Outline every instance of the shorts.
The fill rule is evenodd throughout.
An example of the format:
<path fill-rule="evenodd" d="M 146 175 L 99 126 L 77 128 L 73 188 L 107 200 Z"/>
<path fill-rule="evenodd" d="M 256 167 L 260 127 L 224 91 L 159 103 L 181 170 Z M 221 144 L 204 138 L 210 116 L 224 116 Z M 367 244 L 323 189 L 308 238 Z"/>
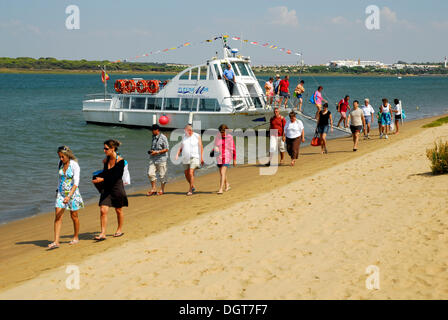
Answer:
<path fill-rule="evenodd" d="M 217 166 L 218 168 L 225 167 L 229 168 L 230 166 L 230 164 L 217 164 Z"/>
<path fill-rule="evenodd" d="M 297 99 L 301 99 L 303 97 L 302 94 L 295 94 Z"/>
<path fill-rule="evenodd" d="M 355 134 L 357 132 L 361 132 L 363 128 L 363 126 L 355 126 L 351 125 L 350 128 L 352 133 Z"/>
<path fill-rule="evenodd" d="M 189 162 L 186 165 L 184 162 L 184 170 L 194 170 L 200 167 L 200 162 L 198 158 L 191 158 Z"/>
<path fill-rule="evenodd" d="M 372 120 L 372 116 L 370 115 L 366 116 L 364 116 L 365 118 L 366 125 L 370 124 Z"/>
<path fill-rule="evenodd" d="M 288 92 L 284 92 L 280 91 L 280 97 L 289 98 L 290 98 L 290 94 Z"/>
<path fill-rule="evenodd" d="M 401 114 L 397 115 L 395 115 L 395 120 L 401 120 L 402 118 Z"/>
<path fill-rule="evenodd" d="M 270 152 L 273 153 L 279 150 L 281 153 L 286 152 L 286 146 L 281 136 L 278 137 L 272 136 L 270 138 Z"/>
<path fill-rule="evenodd" d="M 382 126 L 386 126 L 387 124 L 387 126 L 391 125 L 391 114 L 389 113 L 383 113 L 381 116 L 381 124 Z"/>
<path fill-rule="evenodd" d="M 330 126 L 328 125 L 324 125 L 326 126 L 317 126 L 317 132 L 320 134 L 325 134 L 323 133 L 328 134 L 329 132 Z"/>
<path fill-rule="evenodd" d="M 346 112 L 340 112 L 342 118 L 345 119 L 347 118 Z"/>
<path fill-rule="evenodd" d="M 153 182 L 157 180 L 157 178 L 156 174 L 158 173 L 159 174 L 160 182 L 165 184 L 167 182 L 166 180 L 167 162 L 155 163 L 152 161 L 150 161 L 148 171 L 147 173 L 149 178 L 151 182 Z"/>

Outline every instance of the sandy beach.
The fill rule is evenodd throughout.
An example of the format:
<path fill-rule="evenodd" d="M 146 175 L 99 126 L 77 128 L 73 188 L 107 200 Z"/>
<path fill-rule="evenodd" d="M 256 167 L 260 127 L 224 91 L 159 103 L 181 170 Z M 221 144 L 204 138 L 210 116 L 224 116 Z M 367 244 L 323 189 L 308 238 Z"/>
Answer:
<path fill-rule="evenodd" d="M 130 207 L 125 209 L 125 235 L 120 238 L 112 238 L 116 222 L 114 211 L 109 212 L 108 240 L 98 243 L 91 240 L 99 229 L 99 208 L 94 204 L 80 211 L 81 241 L 77 246 L 68 246 L 73 228 L 68 213 L 64 217 L 61 248 L 51 251 L 45 250 L 53 235 L 53 212 L 0 226 L 0 299 L 448 299 L 448 198 L 447 194 L 448 176 L 432 176 L 425 151 L 437 138 L 448 140 L 448 125 L 423 130 L 421 126 L 441 117 L 406 122 L 401 134 L 386 140 L 379 140 L 376 129 L 372 140 L 361 140 L 358 152 L 353 154 L 351 137 L 329 141 L 329 155 L 320 155 L 320 148 L 303 148 L 296 167 L 281 166 L 275 176 L 259 176 L 260 166 L 245 165 L 230 170 L 229 178 L 233 189 L 222 196 L 216 195 L 219 179 L 217 172 L 197 178 L 198 194 L 186 198 L 187 184 L 182 180 L 168 185 L 165 196 L 146 198 L 143 191 L 130 195 Z M 67 265 L 76 265 L 80 271 L 80 290 L 67 290 Z M 366 289 L 366 269 L 370 265 L 379 269 L 379 289 Z"/>

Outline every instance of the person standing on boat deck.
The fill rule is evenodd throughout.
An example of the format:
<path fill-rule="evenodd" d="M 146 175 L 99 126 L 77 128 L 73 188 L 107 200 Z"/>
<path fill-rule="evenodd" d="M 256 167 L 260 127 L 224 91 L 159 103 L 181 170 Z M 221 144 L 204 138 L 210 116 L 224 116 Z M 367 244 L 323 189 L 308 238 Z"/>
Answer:
<path fill-rule="evenodd" d="M 390 128 L 391 122 L 391 107 L 389 103 L 387 97 L 382 100 L 383 103 L 381 107 L 380 106 L 381 118 L 380 116 L 381 122 L 381 128 L 380 139 L 384 138 L 388 140 L 388 133 Z"/>
<path fill-rule="evenodd" d="M 274 95 L 273 77 L 270 77 L 268 81 L 266 82 L 264 87 L 265 89 L 267 100 L 267 104 L 272 107 Z"/>
<path fill-rule="evenodd" d="M 300 143 L 305 141 L 304 130 L 304 126 L 301 120 L 296 120 L 296 113 L 292 110 L 289 115 L 290 119 L 286 124 L 284 129 L 283 136 L 283 141 L 286 142 L 288 154 L 290 155 L 291 159 L 291 166 L 294 166 L 297 159 L 299 155 Z"/>
<path fill-rule="evenodd" d="M 274 83 L 274 105 L 278 105 L 279 99 L 279 90 L 281 79 L 279 74 L 277 74 L 276 77 L 276 79 Z"/>
<path fill-rule="evenodd" d="M 224 70 L 223 75 L 228 87 L 231 96 L 232 95 L 233 95 L 234 88 L 235 82 L 236 84 L 235 74 L 233 70 L 231 69 L 231 65 L 229 64 L 227 64 L 227 68 L 228 69 Z"/>
<path fill-rule="evenodd" d="M 344 123 L 344 128 L 348 128 L 347 111 L 350 110 L 350 106 L 349 99 L 350 101 L 350 96 L 346 95 L 345 98 L 341 99 L 341 100 L 338 104 L 338 112 L 339 112 L 341 116 L 339 121 L 338 122 L 337 126 L 338 128 L 343 120 Z"/>
<path fill-rule="evenodd" d="M 314 102 L 316 106 L 317 109 L 315 117 L 317 120 L 318 113 L 322 110 L 322 106 L 323 102 L 328 103 L 328 101 L 324 99 L 322 95 L 323 89 L 322 85 L 321 87 L 320 85 L 317 90 L 314 94 L 313 96 L 314 98 Z"/>
<path fill-rule="evenodd" d="M 362 129 L 366 127 L 366 125 L 363 111 L 359 108 L 359 103 L 356 99 L 353 103 L 353 109 L 350 113 L 348 119 L 350 123 L 350 127 L 352 134 L 354 145 L 353 150 L 355 153 L 358 149 L 359 136 Z"/>
<path fill-rule="evenodd" d="M 214 153 L 217 158 L 217 165 L 219 169 L 220 177 L 220 185 L 219 190 L 216 194 L 223 194 L 224 189 L 227 193 L 231 188 L 227 176 L 227 171 L 230 165 L 233 160 L 233 166 L 236 167 L 236 151 L 234 141 L 229 129 L 226 124 L 223 124 L 218 128 L 219 132 L 215 138 L 214 145 Z"/>
<path fill-rule="evenodd" d="M 79 227 L 78 210 L 84 207 L 83 201 L 78 188 L 80 179 L 80 168 L 77 162 L 77 160 L 70 148 L 66 146 L 60 146 L 57 151 L 59 157 L 58 182 L 58 187 L 56 196 L 55 207 L 54 234 L 54 242 L 48 245 L 49 250 L 50 249 L 58 248 L 60 244 L 59 241 L 63 214 L 66 208 L 70 211 L 74 227 L 74 234 L 73 238 L 70 242 L 71 246 L 79 242 Z"/>
<path fill-rule="evenodd" d="M 114 207 L 117 215 L 118 227 L 113 237 L 119 237 L 124 234 L 122 231 L 124 221 L 123 208 L 128 206 L 128 199 L 124 187 L 122 178 L 123 176 L 125 161 L 122 157 L 118 155 L 118 147 L 122 144 L 116 140 L 108 140 L 104 142 L 104 152 L 107 158 L 102 172 L 95 176 L 92 182 L 93 184 L 103 183 L 99 204 L 100 210 L 101 233 L 93 239 L 99 241 L 106 240 L 107 215 L 110 207 Z"/>
<path fill-rule="evenodd" d="M 370 102 L 368 98 L 366 98 L 363 106 L 361 106 L 365 119 L 366 127 L 363 128 L 364 135 L 364 139 L 370 139 L 369 133 L 370 135 L 371 126 L 373 123 L 373 119 L 375 111 L 369 102 Z"/>
<path fill-rule="evenodd" d="M 165 191 L 167 165 L 169 146 L 168 140 L 165 135 L 161 133 L 159 125 L 155 124 L 152 127 L 152 137 L 151 150 L 147 151 L 150 157 L 148 172 L 148 176 L 150 180 L 152 189 L 147 193 L 147 196 L 151 196 L 155 194 L 159 195 L 163 195 Z M 157 172 L 159 174 L 161 185 L 161 190 L 157 192 L 156 187 L 157 175 L 156 177 Z"/>
<path fill-rule="evenodd" d="M 280 164 L 282 164 L 284 160 L 286 150 L 285 143 L 283 140 L 283 134 L 286 123 L 286 119 L 280 114 L 278 107 L 274 107 L 274 116 L 270 120 L 270 130 L 276 130 L 277 135 L 273 135 L 270 131 L 270 157 L 269 162 L 265 165 L 269 167 L 271 162 L 274 154 L 279 149 L 281 156 Z"/>
<path fill-rule="evenodd" d="M 395 106 L 392 110 L 393 114 L 394 112 L 395 122 L 395 130 L 394 134 L 399 134 L 399 125 L 400 121 L 402 118 L 402 107 L 401 103 L 399 99 L 394 99 L 394 102 Z"/>
<path fill-rule="evenodd" d="M 193 131 L 192 125 L 187 125 L 185 128 L 185 133 L 182 140 L 181 146 L 178 151 L 176 155 L 176 161 L 182 153 L 182 162 L 184 166 L 184 172 L 186 179 L 189 184 L 189 190 L 186 196 L 192 196 L 195 190 L 194 183 L 194 176 L 195 170 L 199 168 L 204 164 L 203 155 L 203 146 L 201 136 Z"/>
<path fill-rule="evenodd" d="M 287 106 L 287 103 L 290 97 L 289 84 L 289 77 L 290 76 L 286 75 L 283 80 L 280 81 L 279 87 L 279 91 L 280 99 L 279 106 L 281 107 L 284 99 L 284 107 L 286 110 Z"/>
<path fill-rule="evenodd" d="M 331 132 L 333 132 L 333 120 L 331 112 L 328 109 L 328 103 L 323 104 L 323 110 L 322 110 L 318 113 L 317 124 L 317 131 L 319 135 L 320 133 L 321 147 L 321 153 L 323 154 L 327 154 L 328 153 L 327 146 L 327 142 L 326 137 L 329 132 L 331 127 Z"/>
<path fill-rule="evenodd" d="M 295 96 L 296 94 L 297 102 L 298 102 L 295 106 L 296 111 L 298 107 L 298 112 L 302 112 L 303 100 L 303 93 L 305 92 L 304 83 L 305 83 L 304 80 L 301 80 L 299 84 L 297 86 L 294 91 Z"/>

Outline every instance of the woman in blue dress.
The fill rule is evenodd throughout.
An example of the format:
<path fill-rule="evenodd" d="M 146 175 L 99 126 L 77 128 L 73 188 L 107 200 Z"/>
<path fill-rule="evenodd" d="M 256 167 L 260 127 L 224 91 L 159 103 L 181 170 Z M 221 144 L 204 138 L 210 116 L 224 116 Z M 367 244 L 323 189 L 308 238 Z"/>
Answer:
<path fill-rule="evenodd" d="M 59 147 L 57 152 L 59 157 L 58 180 L 58 186 L 55 204 L 55 212 L 54 231 L 55 235 L 54 240 L 48 247 L 51 249 L 58 248 L 60 244 L 59 241 L 63 214 L 66 208 L 70 211 L 74 226 L 74 234 L 73 238 L 70 242 L 71 245 L 79 243 L 79 227 L 78 210 L 84 207 L 83 201 L 79 191 L 80 169 L 76 158 L 70 148 L 66 146 Z"/>

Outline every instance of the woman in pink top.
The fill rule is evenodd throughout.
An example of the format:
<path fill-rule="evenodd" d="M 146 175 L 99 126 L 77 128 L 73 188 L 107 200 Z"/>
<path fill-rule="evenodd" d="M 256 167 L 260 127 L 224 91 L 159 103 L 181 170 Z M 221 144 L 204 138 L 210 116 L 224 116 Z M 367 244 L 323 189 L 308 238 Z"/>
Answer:
<path fill-rule="evenodd" d="M 315 117 L 317 119 L 319 113 L 322 109 L 323 102 L 328 103 L 328 101 L 324 99 L 322 95 L 323 87 L 321 86 L 319 86 L 317 90 L 314 94 L 314 101 L 317 109 Z"/>
<path fill-rule="evenodd" d="M 236 167 L 236 151 L 234 141 L 232 136 L 229 132 L 229 128 L 224 124 L 223 124 L 218 128 L 219 132 L 215 139 L 214 156 L 218 157 L 217 158 L 217 165 L 219 169 L 220 175 L 220 186 L 218 194 L 223 194 L 224 186 L 226 191 L 230 191 L 230 185 L 227 178 L 227 167 L 228 169 L 233 159 L 233 166 Z"/>

